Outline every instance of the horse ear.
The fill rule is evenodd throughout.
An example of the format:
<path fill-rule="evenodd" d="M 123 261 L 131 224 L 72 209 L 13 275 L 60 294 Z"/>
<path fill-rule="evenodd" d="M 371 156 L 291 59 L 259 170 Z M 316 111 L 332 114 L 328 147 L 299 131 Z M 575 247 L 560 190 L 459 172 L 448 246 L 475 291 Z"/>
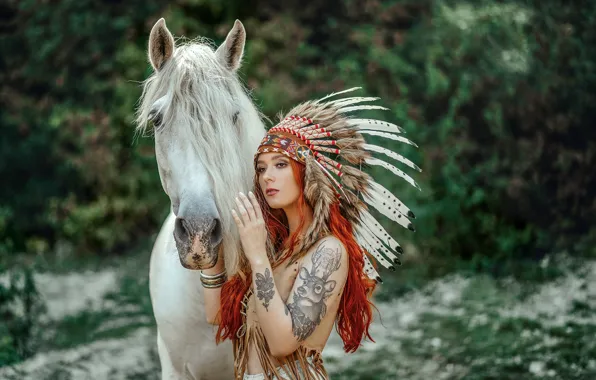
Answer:
<path fill-rule="evenodd" d="M 150 33 L 148 48 L 149 59 L 153 67 L 156 71 L 161 69 L 165 63 L 172 55 L 174 51 L 175 44 L 173 36 L 166 26 L 164 18 L 160 18 L 153 27 Z"/>
<path fill-rule="evenodd" d="M 216 54 L 221 63 L 227 68 L 232 71 L 236 71 L 240 67 L 240 63 L 243 55 L 246 37 L 246 33 L 243 24 L 238 20 L 236 20 L 233 27 L 228 34 L 225 41 L 220 45 L 216 52 Z"/>

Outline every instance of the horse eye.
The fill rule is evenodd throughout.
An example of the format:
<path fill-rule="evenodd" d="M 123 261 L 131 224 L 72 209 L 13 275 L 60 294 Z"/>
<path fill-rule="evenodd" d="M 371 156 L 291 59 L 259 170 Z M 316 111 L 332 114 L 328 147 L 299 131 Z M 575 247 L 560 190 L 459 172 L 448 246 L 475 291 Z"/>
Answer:
<path fill-rule="evenodd" d="M 149 114 L 149 120 L 153 125 L 154 128 L 158 128 L 161 126 L 162 120 L 162 116 L 160 112 L 154 111 Z"/>
<path fill-rule="evenodd" d="M 237 111 L 237 113 L 236 111 L 232 117 L 232 120 L 235 125 L 237 121 L 239 116 L 239 111 Z"/>

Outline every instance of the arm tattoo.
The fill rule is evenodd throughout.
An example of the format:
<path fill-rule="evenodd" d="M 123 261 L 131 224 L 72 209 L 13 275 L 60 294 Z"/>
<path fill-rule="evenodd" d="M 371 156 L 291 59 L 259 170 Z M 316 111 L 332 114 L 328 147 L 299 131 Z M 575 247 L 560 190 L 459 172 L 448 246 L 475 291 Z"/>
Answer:
<path fill-rule="evenodd" d="M 341 252 L 340 248 L 326 248 L 323 242 L 316 250 L 312 257 L 312 262 L 313 266 L 310 272 L 306 268 L 302 267 L 299 274 L 300 278 L 304 281 L 297 289 L 293 296 L 293 302 L 287 305 L 291 313 L 293 334 L 301 341 L 309 337 L 322 320 L 326 313 L 326 306 L 325 302 L 329 297 L 336 286 L 336 281 L 328 279 L 331 274 L 339 269 L 341 264 Z"/>
<path fill-rule="evenodd" d="M 257 297 L 263 301 L 263 305 L 268 312 L 269 303 L 275 294 L 274 285 L 274 281 L 271 275 L 269 268 L 266 268 L 264 274 L 256 273 L 256 283 Z"/>

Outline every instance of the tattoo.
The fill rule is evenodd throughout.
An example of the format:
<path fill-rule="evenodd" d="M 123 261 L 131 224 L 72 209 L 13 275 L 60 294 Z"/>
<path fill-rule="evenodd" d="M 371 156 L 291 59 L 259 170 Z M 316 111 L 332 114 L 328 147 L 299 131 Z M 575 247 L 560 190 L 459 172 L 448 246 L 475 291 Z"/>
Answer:
<path fill-rule="evenodd" d="M 327 281 L 330 275 L 339 269 L 341 264 L 341 253 L 340 248 L 326 248 L 323 242 L 317 249 L 312 257 L 313 266 L 310 273 L 304 266 L 300 270 L 299 276 L 304 282 L 296 291 L 293 296 L 293 302 L 287 305 L 291 313 L 292 321 L 292 327 L 294 335 L 301 341 L 309 337 L 319 324 L 326 313 L 326 307 L 325 300 L 327 300 L 336 286 L 336 281 L 332 280 Z"/>
<path fill-rule="evenodd" d="M 266 268 L 264 274 L 256 273 L 256 283 L 257 297 L 263 301 L 263 305 L 268 312 L 269 301 L 273 298 L 275 293 L 274 286 L 274 282 L 270 272 L 269 268 Z"/>
<path fill-rule="evenodd" d="M 287 305 L 284 305 L 284 310 L 286 317 L 289 313 L 289 310 Z"/>

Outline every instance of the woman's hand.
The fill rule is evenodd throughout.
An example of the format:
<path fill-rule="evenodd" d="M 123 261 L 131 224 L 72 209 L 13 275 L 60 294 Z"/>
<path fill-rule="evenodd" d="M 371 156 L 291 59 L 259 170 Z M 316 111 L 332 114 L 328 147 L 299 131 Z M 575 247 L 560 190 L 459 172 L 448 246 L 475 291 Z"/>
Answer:
<path fill-rule="evenodd" d="M 260 206 L 254 194 L 250 191 L 248 198 L 241 191 L 236 199 L 237 207 L 239 211 L 232 210 L 233 217 L 239 230 L 240 238 L 245 255 L 251 264 L 260 260 L 268 260 L 266 250 L 267 231 Z"/>

